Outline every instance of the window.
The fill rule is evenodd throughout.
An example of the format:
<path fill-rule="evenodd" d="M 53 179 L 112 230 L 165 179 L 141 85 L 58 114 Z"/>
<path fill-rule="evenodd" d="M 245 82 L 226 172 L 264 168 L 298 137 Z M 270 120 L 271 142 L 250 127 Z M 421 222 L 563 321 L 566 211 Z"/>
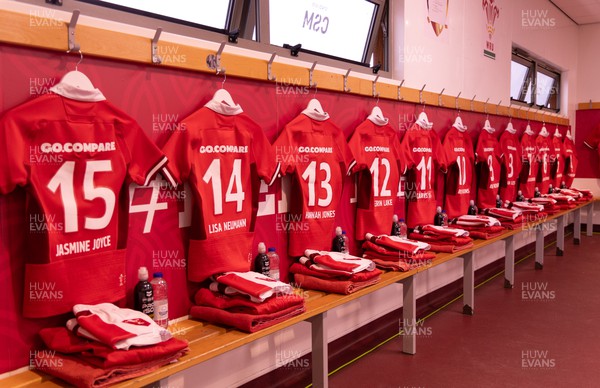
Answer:
<path fill-rule="evenodd" d="M 269 10 L 270 44 L 280 46 L 302 44 L 302 51 L 322 54 L 362 64 L 368 64 L 371 60 L 376 42 L 374 38 L 379 30 L 381 24 L 382 2 L 363 0 L 269 0 Z"/>
<path fill-rule="evenodd" d="M 515 102 L 547 109 L 558 112 L 560 109 L 560 72 L 529 56 L 520 49 L 514 49 L 513 52 L 511 66 L 511 100 Z"/>
<path fill-rule="evenodd" d="M 124 11 L 192 26 L 201 27 L 207 27 L 216 31 L 228 31 L 230 27 L 231 14 L 233 9 L 233 0 L 211 0 L 209 7 L 206 2 L 183 0 L 171 0 L 167 1 L 157 0 L 146 0 L 142 2 L 138 0 L 80 0 L 80 1 Z"/>

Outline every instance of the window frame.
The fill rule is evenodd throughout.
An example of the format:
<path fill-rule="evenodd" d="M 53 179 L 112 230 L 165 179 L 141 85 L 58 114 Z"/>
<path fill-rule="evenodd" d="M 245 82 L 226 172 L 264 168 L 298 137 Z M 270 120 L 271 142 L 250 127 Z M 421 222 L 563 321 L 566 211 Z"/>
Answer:
<path fill-rule="evenodd" d="M 528 68 L 527 73 L 521 86 L 518 98 L 513 98 L 512 93 L 510 97 L 511 103 L 524 106 L 535 107 L 541 110 L 551 111 L 556 113 L 560 112 L 561 95 L 560 91 L 561 79 L 561 72 L 537 59 L 532 57 L 524 51 L 517 48 L 513 48 L 511 61 L 522 65 Z M 551 87 L 551 91 L 548 95 L 546 105 L 542 105 L 538 104 L 538 89 L 537 74 L 541 73 L 549 77 L 555 79 Z M 525 98 L 530 87 L 531 87 L 531 102 L 528 102 Z M 552 102 L 550 107 L 546 106 Z M 511 81 L 513 76 L 511 72 Z"/>

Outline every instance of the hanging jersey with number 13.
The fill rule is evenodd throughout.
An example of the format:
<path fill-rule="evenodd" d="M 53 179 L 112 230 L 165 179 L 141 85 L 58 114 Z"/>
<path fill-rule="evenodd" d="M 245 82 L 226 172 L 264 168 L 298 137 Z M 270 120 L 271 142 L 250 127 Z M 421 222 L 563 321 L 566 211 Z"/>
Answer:
<path fill-rule="evenodd" d="M 14 190 L 16 186 L 25 186 L 29 196 L 28 206 L 29 252 L 25 269 L 25 294 L 23 312 L 26 317 L 44 317 L 69 312 L 75 303 L 96 303 L 117 301 L 125 297 L 125 252 L 119 244 L 119 221 L 118 198 L 126 177 L 143 186 L 166 162 L 166 158 L 144 133 L 134 120 L 105 100 L 91 101 L 72 100 L 55 94 L 48 94 L 25 103 L 4 114 L 0 122 L 0 162 L 3 172 L 0 177 L 0 193 L 5 194 Z"/>
<path fill-rule="evenodd" d="M 342 192 L 344 179 L 355 164 L 354 159 L 341 130 L 330 121 L 327 114 L 321 121 L 311 118 L 304 114 L 301 114 L 286 125 L 274 144 L 278 159 L 282 164 L 282 172 L 292 175 L 292 197 L 290 205 L 290 218 L 288 252 L 289 256 L 303 256 L 305 249 L 330 250 L 333 236 L 336 212 Z"/>
<path fill-rule="evenodd" d="M 181 126 L 184 130 L 174 132 L 163 149 L 169 160 L 168 170 L 178 182 L 189 181 L 199 213 L 195 218 L 199 227 L 194 229 L 189 243 L 188 262 L 188 279 L 192 281 L 202 281 L 215 274 L 231 271 L 246 272 L 250 270 L 252 245 L 261 177 L 269 185 L 273 183 L 279 170 L 272 148 L 261 128 L 245 114 L 239 106 L 232 107 L 212 101 L 183 120 Z"/>

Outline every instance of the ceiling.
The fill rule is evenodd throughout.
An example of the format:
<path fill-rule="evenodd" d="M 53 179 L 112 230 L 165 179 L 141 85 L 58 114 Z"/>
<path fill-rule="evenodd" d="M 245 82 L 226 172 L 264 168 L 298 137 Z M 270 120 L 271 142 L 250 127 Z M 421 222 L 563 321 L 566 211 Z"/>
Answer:
<path fill-rule="evenodd" d="M 579 25 L 585 24 L 600 23 L 600 0 L 550 0 L 553 4 L 559 8 L 569 17 Z"/>

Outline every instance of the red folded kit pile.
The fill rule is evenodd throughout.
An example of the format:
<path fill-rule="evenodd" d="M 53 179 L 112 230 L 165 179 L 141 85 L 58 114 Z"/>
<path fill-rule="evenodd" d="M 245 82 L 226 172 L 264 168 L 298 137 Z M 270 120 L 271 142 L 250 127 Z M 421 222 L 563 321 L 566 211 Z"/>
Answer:
<path fill-rule="evenodd" d="M 546 206 L 540 203 L 535 203 L 527 201 L 519 201 L 511 203 L 510 208 L 511 209 L 521 212 L 523 220 L 523 222 L 536 222 L 547 218 L 548 212 L 544 211 Z M 552 211 L 556 212 L 554 206 Z M 548 207 L 551 208 L 550 203 Z"/>
<path fill-rule="evenodd" d="M 556 206 L 562 210 L 566 210 L 571 209 L 576 207 L 578 203 L 574 197 L 566 194 L 560 193 L 549 194 L 545 195 L 546 198 L 550 198 L 556 200 Z"/>
<path fill-rule="evenodd" d="M 591 191 L 589 190 L 581 190 L 573 188 L 569 188 L 571 189 L 560 189 L 557 193 L 573 197 L 577 203 L 584 203 L 589 201 L 593 199 L 593 195 Z"/>
<path fill-rule="evenodd" d="M 375 264 L 370 260 L 338 252 L 318 251 L 308 249 L 298 262 L 293 263 L 289 270 L 293 274 L 296 285 L 304 289 L 316 290 L 340 294 L 349 294 L 379 282 L 382 271 L 375 268 Z"/>
<path fill-rule="evenodd" d="M 508 229 L 516 229 L 523 226 L 525 220 L 520 210 L 504 208 L 488 208 L 484 210 L 486 214 L 496 218 L 499 220 L 502 226 Z"/>
<path fill-rule="evenodd" d="M 196 293 L 195 300 L 196 305 L 191 308 L 190 313 L 191 317 L 209 322 L 233 327 L 246 332 L 255 332 L 284 321 L 305 311 L 304 300 L 301 296 L 294 294 L 294 289 L 290 285 L 255 272 L 230 272 L 215 277 L 215 281 L 209 285 L 209 289 L 203 288 Z"/>
<path fill-rule="evenodd" d="M 535 197 L 535 198 L 528 199 L 530 203 L 536 205 L 542 205 L 544 208 L 544 212 L 551 215 L 560 212 L 561 210 L 560 206 L 557 205 L 557 201 L 551 198 L 545 197 Z"/>
<path fill-rule="evenodd" d="M 454 220 L 454 224 L 469 232 L 469 237 L 474 238 L 488 240 L 500 236 L 505 229 L 497 218 L 483 215 L 462 215 Z"/>
<path fill-rule="evenodd" d="M 362 247 L 365 251 L 363 257 L 372 261 L 381 269 L 397 271 L 407 271 L 424 266 L 431 262 L 435 257 L 435 253 L 429 252 L 430 245 L 424 242 L 402 238 L 394 236 L 382 235 L 377 236 L 367 233 Z"/>
<path fill-rule="evenodd" d="M 37 369 L 66 381 L 78 387 L 102 387 L 150 373 L 162 366 L 176 361 L 188 351 L 187 341 L 172 338 L 170 333 L 156 324 L 153 320 L 143 313 L 128 309 L 122 309 L 108 303 L 94 305 L 75 305 L 74 310 L 76 319 L 70 321 L 68 327 L 45 328 L 38 333 L 49 350 L 36 351 L 32 361 Z"/>
<path fill-rule="evenodd" d="M 439 252 L 452 253 L 473 247 L 473 241 L 471 237 L 469 237 L 469 232 L 464 229 L 431 225 L 423 225 L 415 228 L 409 236 L 411 239 L 428 243 L 432 252 Z"/>

